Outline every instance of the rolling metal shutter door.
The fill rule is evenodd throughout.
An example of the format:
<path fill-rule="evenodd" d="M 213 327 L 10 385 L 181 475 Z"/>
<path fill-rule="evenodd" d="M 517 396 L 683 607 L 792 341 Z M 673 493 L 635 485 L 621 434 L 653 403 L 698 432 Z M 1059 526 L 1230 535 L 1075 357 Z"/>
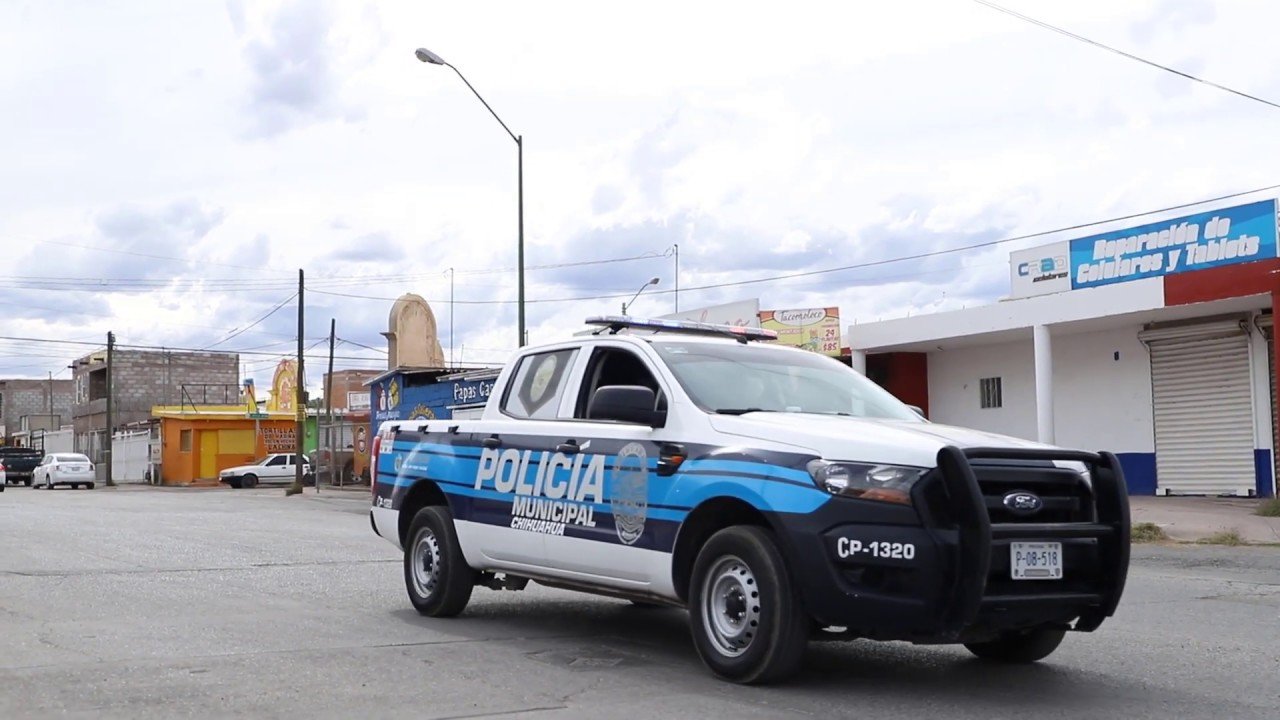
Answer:
<path fill-rule="evenodd" d="M 1246 495 L 1255 488 L 1251 381 L 1248 337 L 1235 323 L 1215 324 L 1203 325 L 1204 334 L 1161 338 L 1154 331 L 1148 335 L 1151 357 L 1158 492 L 1162 494 Z"/>

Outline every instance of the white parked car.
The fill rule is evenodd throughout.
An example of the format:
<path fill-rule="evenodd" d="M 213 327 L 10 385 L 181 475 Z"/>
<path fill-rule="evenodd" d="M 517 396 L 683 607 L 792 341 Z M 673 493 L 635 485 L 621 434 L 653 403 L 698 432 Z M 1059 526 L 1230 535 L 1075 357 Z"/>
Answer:
<path fill-rule="evenodd" d="M 251 464 L 233 467 L 221 471 L 219 475 L 219 483 L 225 483 L 234 488 L 253 488 L 260 484 L 279 484 L 292 482 L 296 476 L 296 455 L 292 453 L 275 453 L 258 460 Z M 302 471 L 304 484 L 310 485 L 314 481 L 314 474 L 310 463 L 304 457 Z"/>
<path fill-rule="evenodd" d="M 0 462 L 0 492 L 2 492 L 7 484 L 6 470 L 2 462 Z"/>
<path fill-rule="evenodd" d="M 68 485 L 74 488 L 81 487 L 93 489 L 95 485 L 95 466 L 86 455 L 75 453 L 56 453 L 45 455 L 41 462 L 33 471 L 33 477 L 37 483 L 42 483 L 45 488 L 50 489 L 59 485 Z"/>

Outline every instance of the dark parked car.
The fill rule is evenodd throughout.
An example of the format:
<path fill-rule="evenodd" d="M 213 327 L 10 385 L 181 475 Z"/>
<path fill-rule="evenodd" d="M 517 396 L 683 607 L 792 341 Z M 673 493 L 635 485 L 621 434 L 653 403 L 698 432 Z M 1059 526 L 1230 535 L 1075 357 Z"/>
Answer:
<path fill-rule="evenodd" d="M 34 481 L 32 472 L 36 466 L 40 464 L 43 455 L 38 449 L 17 447 L 0 447 L 0 463 L 5 467 L 5 483 L 22 483 L 30 487 Z"/>

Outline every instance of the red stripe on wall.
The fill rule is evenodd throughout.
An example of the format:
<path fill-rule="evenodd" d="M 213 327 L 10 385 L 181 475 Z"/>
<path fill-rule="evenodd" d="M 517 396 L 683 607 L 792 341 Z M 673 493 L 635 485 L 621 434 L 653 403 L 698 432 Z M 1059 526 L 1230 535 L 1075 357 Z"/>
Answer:
<path fill-rule="evenodd" d="M 1175 306 L 1231 298 L 1271 293 L 1280 287 L 1280 259 L 1269 259 L 1260 261 L 1230 265 L 1215 268 L 1172 274 L 1164 276 L 1165 306 Z"/>

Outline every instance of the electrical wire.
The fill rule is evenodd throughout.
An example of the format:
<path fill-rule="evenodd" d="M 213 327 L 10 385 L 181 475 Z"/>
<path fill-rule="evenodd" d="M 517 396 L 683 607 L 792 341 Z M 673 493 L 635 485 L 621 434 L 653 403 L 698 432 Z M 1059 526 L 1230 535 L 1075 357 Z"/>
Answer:
<path fill-rule="evenodd" d="M 977 3 L 1048 30 L 1144 64 L 1223 91 L 1279 109 L 1280 105 L 1267 99 L 1228 87 L 1144 58 L 1091 39 L 996 4 L 987 0 L 972 0 Z"/>
<path fill-rule="evenodd" d="M 775 275 L 750 279 L 700 285 L 680 288 L 679 293 L 773 282 L 880 266 L 912 260 L 918 260 L 986 248 L 1023 240 L 1031 239 L 1172 211 L 1280 188 L 1280 183 L 1267 186 L 1186 203 L 1047 230 L 938 250 L 835 267 Z M 627 298 L 634 294 L 629 292 L 577 297 L 525 299 L 526 304 L 575 302 Z M 313 290 L 317 293 L 357 299 L 392 301 L 397 299 L 384 297 L 319 290 Z M 509 305 L 519 301 L 513 300 L 454 300 L 457 305 Z M 653 296 L 675 293 L 674 289 L 653 290 L 645 294 Z M 438 304 L 446 301 L 430 301 Z"/>
<path fill-rule="evenodd" d="M 387 350 L 369 346 L 339 337 L 335 338 L 340 342 L 386 355 L 388 352 Z"/>
<path fill-rule="evenodd" d="M 292 300 L 299 296 L 296 292 L 276 305 L 264 315 L 259 318 L 248 325 L 233 332 L 220 340 L 214 342 L 200 349 L 207 350 L 230 340 L 240 335 L 258 325 L 266 320 Z"/>

